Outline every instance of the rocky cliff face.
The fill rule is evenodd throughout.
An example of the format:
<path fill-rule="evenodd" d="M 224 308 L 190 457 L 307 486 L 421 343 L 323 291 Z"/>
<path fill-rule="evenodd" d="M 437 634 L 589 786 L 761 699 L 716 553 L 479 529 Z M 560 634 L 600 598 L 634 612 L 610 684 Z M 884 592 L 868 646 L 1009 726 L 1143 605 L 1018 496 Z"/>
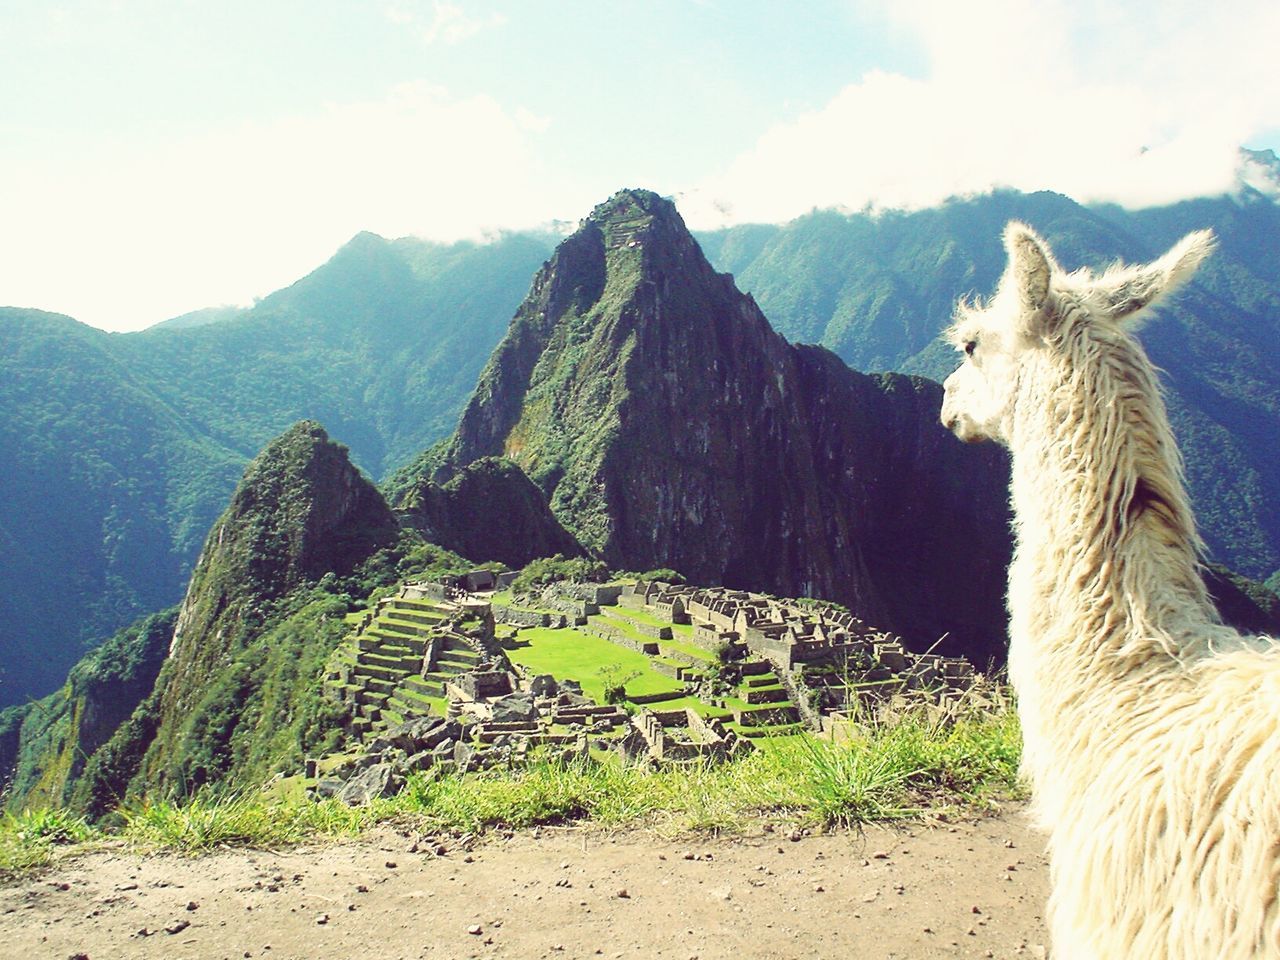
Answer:
<path fill-rule="evenodd" d="M 440 482 L 481 457 L 502 455 L 519 465 L 545 493 L 556 517 L 583 543 L 615 568 L 675 567 L 693 581 L 836 599 L 893 626 L 919 645 L 949 634 L 941 649 L 985 660 L 1000 653 L 1003 639 L 1003 569 L 1008 557 L 1004 461 L 997 450 L 964 448 L 937 425 L 938 387 L 917 378 L 859 375 L 822 348 L 790 346 L 728 276 L 713 271 L 670 202 L 645 191 L 623 191 L 598 207 L 544 266 L 485 370 L 452 439 L 437 455 L 434 478 Z"/>
<path fill-rule="evenodd" d="M 1271 454 L 1280 443 L 1280 258 L 1275 255 L 1275 239 L 1280 233 L 1280 182 L 1273 152 L 1244 153 L 1248 185 L 1230 195 L 1191 199 L 1167 206 L 1128 210 L 1115 206 L 1083 206 L 1062 194 L 1002 192 L 955 200 L 931 209 L 884 215 L 814 211 L 787 224 L 740 226 L 698 238 L 716 268 L 735 272 L 740 287 L 755 297 L 777 330 L 793 340 L 823 344 L 855 368 L 892 370 L 942 379 L 955 367 L 954 353 L 938 335 L 950 322 L 957 297 L 992 292 L 1007 262 L 999 238 L 1011 218 L 1032 224 L 1051 243 L 1065 266 L 1102 269 L 1116 260 L 1147 263 L 1191 230 L 1212 228 L 1219 247 L 1186 289 L 1154 315 L 1140 332 L 1144 347 L 1161 371 L 1173 428 L 1184 456 L 1194 508 L 1212 558 L 1253 577 L 1267 577 L 1280 566 L 1280 511 L 1266 507 L 1280 500 L 1280 461 Z"/>

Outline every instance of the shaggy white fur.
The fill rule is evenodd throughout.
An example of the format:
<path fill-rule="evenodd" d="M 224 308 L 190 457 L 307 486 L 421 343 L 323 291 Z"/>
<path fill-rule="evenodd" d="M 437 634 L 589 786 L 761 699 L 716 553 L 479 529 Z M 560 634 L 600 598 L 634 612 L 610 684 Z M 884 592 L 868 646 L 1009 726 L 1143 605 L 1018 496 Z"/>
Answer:
<path fill-rule="evenodd" d="M 960 304 L 949 338 L 967 356 L 946 384 L 941 420 L 963 440 L 996 439 L 1011 448 L 1016 548 L 1009 575 L 1010 669 L 1024 735 L 1024 771 L 1031 784 L 1034 816 L 1049 833 L 1052 887 L 1048 914 L 1055 958 L 1220 960 L 1280 956 L 1280 646 L 1268 637 L 1245 637 L 1222 625 L 1202 584 L 1197 539 L 1178 454 L 1153 368 L 1131 331 L 1156 302 L 1188 279 L 1215 243 L 1208 232 L 1192 233 L 1151 265 L 1066 274 L 1058 267 L 1045 243 L 1029 227 L 1011 222 L 1004 234 L 1010 261 L 994 298 L 986 305 Z"/>

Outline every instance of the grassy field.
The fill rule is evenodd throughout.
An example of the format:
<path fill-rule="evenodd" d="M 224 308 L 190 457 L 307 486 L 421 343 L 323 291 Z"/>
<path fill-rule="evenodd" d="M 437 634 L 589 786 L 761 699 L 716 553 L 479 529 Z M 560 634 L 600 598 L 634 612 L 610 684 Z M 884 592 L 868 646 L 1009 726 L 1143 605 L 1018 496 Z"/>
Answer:
<path fill-rule="evenodd" d="M 613 672 L 620 676 L 639 674 L 625 684 L 629 695 L 642 695 L 683 690 L 681 683 L 654 670 L 648 656 L 577 629 L 526 628 L 514 638 L 504 641 L 503 645 L 510 659 L 533 673 L 547 673 L 559 679 L 575 679 L 581 682 L 585 694 L 598 702 L 604 702 L 605 675 L 600 671 Z"/>
<path fill-rule="evenodd" d="M 1019 730 L 1011 707 L 1000 705 L 939 718 L 908 712 L 887 725 L 851 727 L 849 739 L 837 744 L 805 734 L 784 737 L 743 758 L 716 766 L 702 764 L 660 769 L 616 762 L 537 763 L 525 769 L 464 776 L 415 776 L 399 796 L 354 809 L 332 800 L 312 801 L 293 795 L 271 797 L 256 791 L 228 794 L 203 793 L 182 802 L 134 802 L 119 810 L 119 837 L 139 848 L 197 852 L 227 845 L 270 847 L 353 835 L 381 821 L 416 822 L 425 828 L 475 831 L 585 820 L 612 827 L 649 827 L 668 833 L 741 830 L 759 816 L 782 817 L 803 824 L 835 826 L 917 817 L 927 812 L 971 810 L 1018 793 Z M 106 835 L 73 816 L 53 810 L 0 818 L 0 873 L 18 874 L 46 862 L 61 847 L 90 844 Z"/>

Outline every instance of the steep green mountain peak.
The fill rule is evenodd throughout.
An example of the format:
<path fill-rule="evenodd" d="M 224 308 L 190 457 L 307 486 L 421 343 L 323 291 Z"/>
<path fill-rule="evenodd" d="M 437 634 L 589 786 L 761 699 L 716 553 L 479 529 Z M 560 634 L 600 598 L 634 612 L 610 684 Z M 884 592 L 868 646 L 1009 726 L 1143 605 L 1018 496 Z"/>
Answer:
<path fill-rule="evenodd" d="M 399 535 L 395 518 L 374 486 L 351 463 L 346 448 L 330 440 L 321 425 L 303 420 L 269 443 L 249 465 L 227 508 L 209 533 L 181 607 L 170 653 L 172 674 L 163 702 L 162 718 L 173 715 L 201 692 L 202 684 L 222 660 L 236 649 L 237 643 L 265 621 L 272 602 L 303 582 L 333 572 L 343 576 L 380 547 L 393 544 Z"/>
<path fill-rule="evenodd" d="M 541 490 L 556 518 L 585 548 L 616 569 L 674 568 L 697 582 L 836 599 L 926 645 L 950 629 L 950 648 L 998 659 L 1002 642 L 1001 572 L 1008 548 L 1004 522 L 1003 463 L 995 452 L 966 449 L 948 437 L 937 422 L 939 388 L 922 380 L 858 375 L 825 350 L 793 347 L 774 331 L 753 300 L 712 268 L 670 201 L 646 191 L 624 190 L 595 208 L 543 267 L 484 371 L 453 437 L 416 466 L 439 485 L 481 459 L 501 456 L 515 463 Z M 977 584 L 957 569 L 964 543 L 986 558 Z M 408 470 L 389 485 L 401 498 L 414 481 Z"/>

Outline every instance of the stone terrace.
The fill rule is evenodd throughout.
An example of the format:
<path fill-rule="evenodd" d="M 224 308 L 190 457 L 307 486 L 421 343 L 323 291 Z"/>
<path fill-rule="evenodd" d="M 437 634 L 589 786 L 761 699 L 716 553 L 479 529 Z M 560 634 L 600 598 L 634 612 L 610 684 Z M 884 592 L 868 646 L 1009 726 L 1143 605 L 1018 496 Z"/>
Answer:
<path fill-rule="evenodd" d="M 692 624 L 691 640 L 710 651 L 765 659 L 776 669 L 778 685 L 805 696 L 792 698 L 815 727 L 820 721 L 819 713 L 832 710 L 840 712 L 878 704 L 898 693 L 912 691 L 942 701 L 967 689 L 974 682 L 974 668 L 964 659 L 911 653 L 897 636 L 869 625 L 845 610 L 819 603 L 799 603 L 741 591 L 641 581 L 624 588 L 619 596 L 620 607 L 647 611 L 674 624 Z M 747 682 L 745 699 L 750 703 L 760 702 Z M 771 683 L 769 696 L 782 698 Z"/>
<path fill-rule="evenodd" d="M 447 718 L 459 732 L 423 760 L 468 769 L 523 759 L 531 747 L 544 746 L 578 753 L 611 749 L 657 762 L 726 757 L 751 747 L 751 740 L 809 727 L 828 730 L 846 714 L 870 715 L 897 694 L 914 694 L 936 704 L 958 696 L 975 680 L 967 660 L 910 653 L 898 638 L 836 607 L 737 591 L 644 581 L 628 584 L 552 584 L 537 600 L 496 605 L 469 592 L 467 581 L 456 577 L 445 583 L 409 583 L 362 618 L 329 660 L 327 691 L 350 708 L 350 732 L 376 753 L 387 733 L 434 717 Z M 494 633 L 495 619 L 515 627 L 576 628 L 649 656 L 653 669 L 677 681 L 669 691 L 627 697 L 640 708 L 633 718 L 620 706 L 595 704 L 571 679 L 529 675 L 511 663 Z M 356 765 L 385 762 L 370 755 Z"/>

